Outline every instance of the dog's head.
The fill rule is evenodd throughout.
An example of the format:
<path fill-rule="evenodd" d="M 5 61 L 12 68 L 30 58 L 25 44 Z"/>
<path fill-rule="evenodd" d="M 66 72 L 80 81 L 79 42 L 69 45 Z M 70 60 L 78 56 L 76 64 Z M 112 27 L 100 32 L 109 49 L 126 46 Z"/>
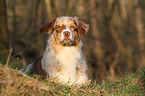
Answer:
<path fill-rule="evenodd" d="M 80 37 L 82 39 L 83 37 L 87 32 L 89 28 L 89 25 L 83 22 L 78 20 L 78 17 L 72 17 L 62 16 L 64 17 L 60 17 L 52 19 L 51 21 L 47 23 L 44 27 L 40 29 L 40 33 L 44 33 L 46 32 L 52 35 L 53 35 L 53 36 L 55 39 L 55 41 L 64 46 L 71 46 L 76 45 L 79 41 Z"/>

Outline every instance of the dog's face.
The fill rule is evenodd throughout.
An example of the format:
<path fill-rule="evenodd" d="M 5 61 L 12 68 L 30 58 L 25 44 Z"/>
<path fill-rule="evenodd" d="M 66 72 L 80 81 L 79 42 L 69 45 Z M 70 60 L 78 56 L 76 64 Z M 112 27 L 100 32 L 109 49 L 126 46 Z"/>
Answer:
<path fill-rule="evenodd" d="M 72 46 L 76 45 L 79 41 L 80 37 L 82 39 L 83 37 L 87 32 L 89 28 L 89 25 L 84 23 L 85 22 L 79 21 L 77 17 L 57 17 L 59 18 L 55 18 L 46 24 L 45 27 L 44 27 L 40 29 L 40 33 L 48 32 L 49 34 L 53 35 L 53 36 L 56 41 L 57 42 L 62 45 L 65 46 Z"/>

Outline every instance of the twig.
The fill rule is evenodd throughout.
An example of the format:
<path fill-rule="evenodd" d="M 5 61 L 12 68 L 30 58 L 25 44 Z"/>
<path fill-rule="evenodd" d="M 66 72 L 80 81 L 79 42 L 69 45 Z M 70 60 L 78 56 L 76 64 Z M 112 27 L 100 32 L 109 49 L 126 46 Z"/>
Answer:
<path fill-rule="evenodd" d="M 0 80 L 0 84 L 11 84 L 9 85 L 14 84 L 14 80 Z"/>
<path fill-rule="evenodd" d="M 7 67 L 12 53 L 12 51 L 13 49 L 11 47 L 7 60 L 6 65 Z"/>
<path fill-rule="evenodd" d="M 115 55 L 114 61 L 113 62 L 110 67 L 110 73 L 113 80 L 115 80 L 115 75 L 116 77 L 115 71 L 115 67 L 118 61 L 120 52 L 120 47 L 119 47 Z"/>

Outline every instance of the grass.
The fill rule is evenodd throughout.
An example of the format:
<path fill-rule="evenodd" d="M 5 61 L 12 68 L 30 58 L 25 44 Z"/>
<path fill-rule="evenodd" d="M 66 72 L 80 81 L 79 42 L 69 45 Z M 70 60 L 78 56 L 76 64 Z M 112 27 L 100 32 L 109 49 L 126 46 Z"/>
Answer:
<path fill-rule="evenodd" d="M 69 96 L 67 95 L 76 96 L 82 96 L 80 95 L 87 96 L 97 96 L 95 95 L 104 96 L 127 96 L 125 95 L 134 96 L 144 96 L 145 94 L 145 68 L 143 68 L 139 69 L 139 71 L 135 73 L 126 73 L 125 76 L 122 76 L 117 79 L 118 80 L 113 81 L 108 79 L 99 84 L 98 83 L 94 81 L 90 83 L 89 81 L 87 85 L 87 83 L 82 85 L 76 85 L 68 86 L 64 84 L 64 85 L 60 83 L 55 84 L 52 80 L 52 82 L 46 80 L 42 80 L 39 76 L 35 75 L 33 76 L 29 76 L 15 69 L 14 70 L 10 64 L 8 66 L 0 64 L 0 96 L 41 96 L 60 95 Z"/>

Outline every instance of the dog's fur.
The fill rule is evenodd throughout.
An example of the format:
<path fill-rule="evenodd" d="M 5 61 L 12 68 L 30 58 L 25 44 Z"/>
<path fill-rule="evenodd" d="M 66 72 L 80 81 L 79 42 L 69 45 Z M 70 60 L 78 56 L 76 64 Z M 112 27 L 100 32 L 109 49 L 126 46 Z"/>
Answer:
<path fill-rule="evenodd" d="M 37 60 L 36 61 L 36 62 L 31 65 L 30 73 L 36 73 L 42 76 L 43 76 L 43 78 L 47 77 L 49 79 L 57 79 L 59 82 L 73 84 L 80 84 L 86 82 L 88 79 L 87 75 L 85 71 L 87 70 L 87 65 L 81 50 L 82 44 L 81 40 L 83 37 L 87 32 L 89 28 L 89 25 L 81 21 L 79 21 L 77 17 L 70 17 L 64 16 L 62 17 L 54 18 L 54 19 L 47 23 L 44 27 L 40 29 L 40 33 L 44 33 L 46 32 L 50 34 L 50 37 L 47 43 L 47 46 L 44 53 L 42 57 Z"/>

